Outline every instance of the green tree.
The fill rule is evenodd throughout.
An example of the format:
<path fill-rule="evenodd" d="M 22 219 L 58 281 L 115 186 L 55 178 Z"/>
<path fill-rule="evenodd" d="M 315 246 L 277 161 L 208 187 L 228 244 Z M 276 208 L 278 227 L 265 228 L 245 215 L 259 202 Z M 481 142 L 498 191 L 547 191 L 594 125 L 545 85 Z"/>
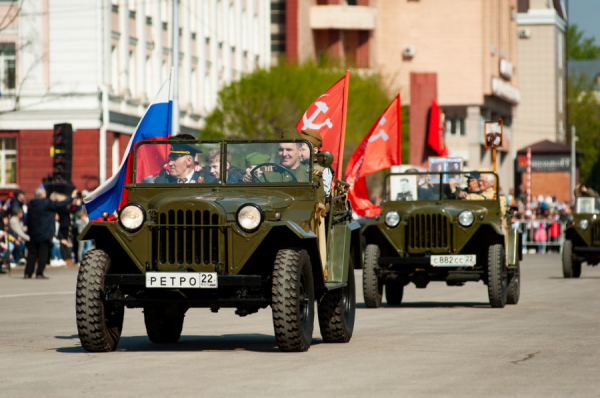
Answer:
<path fill-rule="evenodd" d="M 583 31 L 579 30 L 577 24 L 573 24 L 568 27 L 567 34 L 567 38 L 568 60 L 591 60 L 600 58 L 600 47 L 596 45 L 594 37 L 584 37 Z"/>
<path fill-rule="evenodd" d="M 284 128 L 296 125 L 309 105 L 344 75 L 345 70 L 327 65 L 318 65 L 310 62 L 302 65 L 286 65 L 282 63 L 267 70 L 260 69 L 221 89 L 216 108 L 207 118 L 206 126 L 200 133 L 200 137 L 209 138 L 233 137 L 240 138 L 278 138 Z M 390 103 L 393 95 L 387 93 L 385 84 L 379 74 L 365 74 L 351 71 L 349 86 L 344 158 L 345 165 L 355 149 L 375 121 Z M 403 153 L 408 153 L 408 110 L 402 109 Z"/>
<path fill-rule="evenodd" d="M 591 79 L 587 75 L 583 74 L 569 79 L 568 101 L 569 124 L 576 127 L 577 142 L 576 143 L 577 150 L 583 152 L 583 156 L 579 158 L 577 164 L 580 169 L 580 181 L 598 191 L 600 188 L 600 104 Z M 570 134 L 568 134 L 570 144 Z"/>

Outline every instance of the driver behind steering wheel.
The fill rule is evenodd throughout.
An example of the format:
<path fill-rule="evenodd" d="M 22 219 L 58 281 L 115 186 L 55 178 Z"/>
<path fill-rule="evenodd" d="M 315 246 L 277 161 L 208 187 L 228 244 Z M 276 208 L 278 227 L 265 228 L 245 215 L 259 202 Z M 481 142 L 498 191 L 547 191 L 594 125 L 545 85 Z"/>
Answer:
<path fill-rule="evenodd" d="M 246 155 L 245 160 L 246 167 L 245 174 L 243 178 L 243 182 L 248 183 L 253 182 L 253 178 L 251 172 L 257 165 L 270 162 L 270 159 L 268 155 L 258 152 L 253 152 Z M 255 178 L 260 178 L 264 172 L 260 168 L 255 171 Z"/>

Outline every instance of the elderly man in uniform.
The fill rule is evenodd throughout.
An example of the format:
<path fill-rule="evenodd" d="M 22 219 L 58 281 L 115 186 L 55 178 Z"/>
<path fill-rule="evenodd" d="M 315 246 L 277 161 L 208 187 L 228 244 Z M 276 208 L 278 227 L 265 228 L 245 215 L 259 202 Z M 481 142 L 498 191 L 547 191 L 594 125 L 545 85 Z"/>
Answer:
<path fill-rule="evenodd" d="M 199 183 L 218 183 L 217 179 L 203 171 L 195 171 L 195 158 L 197 153 L 202 153 L 202 151 L 192 143 L 175 143 L 170 146 L 169 160 L 168 165 L 170 174 L 162 173 L 154 180 L 154 183 L 178 183 L 182 184 Z M 176 136 L 169 139 L 179 139 Z"/>

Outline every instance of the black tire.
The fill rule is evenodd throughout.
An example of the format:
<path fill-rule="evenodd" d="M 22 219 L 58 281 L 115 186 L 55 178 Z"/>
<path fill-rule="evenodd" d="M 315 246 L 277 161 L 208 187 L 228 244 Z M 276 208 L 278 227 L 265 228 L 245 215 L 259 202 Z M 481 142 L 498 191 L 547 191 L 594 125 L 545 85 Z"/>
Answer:
<path fill-rule="evenodd" d="M 564 278 L 570 278 L 574 277 L 573 260 L 573 251 L 572 253 L 573 246 L 572 241 L 568 239 L 564 241 L 562 253 L 562 260 L 563 274 Z"/>
<path fill-rule="evenodd" d="M 349 342 L 352 336 L 355 320 L 355 310 L 356 298 L 354 269 L 350 266 L 348 277 L 347 286 L 342 288 L 327 292 L 320 301 L 318 307 L 318 316 L 321 335 L 323 339 L 326 343 L 344 343 Z"/>
<path fill-rule="evenodd" d="M 578 278 L 581 276 L 582 268 L 582 262 L 577 260 L 573 260 L 573 278 Z"/>
<path fill-rule="evenodd" d="M 509 274 L 509 283 L 507 289 L 507 299 L 506 304 L 514 305 L 519 302 L 521 285 L 520 280 L 520 264 L 518 264 L 515 270 Z"/>
<path fill-rule="evenodd" d="M 310 348 L 314 326 L 314 285 L 311 264 L 306 250 L 294 249 L 284 249 L 277 252 L 274 265 L 272 288 L 272 314 L 275 336 L 280 350 L 287 352 L 299 352 L 306 351 Z"/>
<path fill-rule="evenodd" d="M 504 249 L 502 244 L 493 244 L 488 249 L 488 295 L 490 303 L 493 308 L 502 308 L 506 305 L 507 299 L 507 271 L 505 261 Z"/>
<path fill-rule="evenodd" d="M 383 289 L 383 284 L 379 281 L 378 272 L 379 267 L 378 263 L 378 259 L 380 255 L 380 251 L 378 246 L 374 244 L 368 244 L 365 250 L 363 277 L 363 290 L 365 305 L 368 308 L 378 308 L 381 306 Z"/>
<path fill-rule="evenodd" d="M 397 306 L 401 304 L 403 296 L 404 285 L 393 280 L 388 280 L 385 284 L 385 292 L 386 300 L 389 305 Z"/>
<path fill-rule="evenodd" d="M 165 344 L 176 343 L 180 338 L 184 320 L 184 311 L 175 310 L 175 313 L 170 313 L 164 305 L 149 305 L 144 307 L 144 320 L 148 337 L 151 342 L 157 344 Z"/>
<path fill-rule="evenodd" d="M 107 352 L 115 350 L 119 342 L 123 326 L 124 310 L 123 305 L 105 303 L 103 299 L 105 292 L 104 278 L 111 264 L 110 258 L 106 252 L 98 249 L 87 252 L 82 260 L 77 279 L 76 296 L 76 320 L 79 338 L 82 346 L 86 351 L 95 352 Z"/>

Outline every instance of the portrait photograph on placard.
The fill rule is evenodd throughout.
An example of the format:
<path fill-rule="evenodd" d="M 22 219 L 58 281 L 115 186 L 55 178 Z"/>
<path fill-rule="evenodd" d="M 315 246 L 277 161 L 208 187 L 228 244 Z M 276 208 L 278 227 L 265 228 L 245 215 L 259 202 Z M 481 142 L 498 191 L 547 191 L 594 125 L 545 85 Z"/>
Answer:
<path fill-rule="evenodd" d="M 412 201 L 417 200 L 417 175 L 395 175 L 390 177 L 390 196 L 392 200 L 403 201 Z"/>
<path fill-rule="evenodd" d="M 503 123 L 502 119 L 495 121 L 488 121 L 484 123 L 485 145 L 486 148 L 497 148 L 502 147 L 503 133 Z"/>
<path fill-rule="evenodd" d="M 447 169 L 447 158 L 443 157 L 429 157 L 429 171 L 434 172 L 445 172 Z M 440 174 L 432 174 L 428 182 L 436 183 L 440 183 Z"/>
<path fill-rule="evenodd" d="M 449 173 L 444 176 L 443 182 L 447 182 L 451 179 L 453 179 L 457 182 L 462 182 L 462 174 L 460 174 L 463 169 L 463 158 L 447 158 L 447 166 L 446 171 Z M 452 172 L 456 172 L 458 174 L 452 174 Z"/>
<path fill-rule="evenodd" d="M 595 207 L 596 203 L 596 198 L 592 197 L 578 197 L 576 203 L 577 207 L 576 212 L 579 214 L 592 214 L 596 212 L 596 208 Z"/>

